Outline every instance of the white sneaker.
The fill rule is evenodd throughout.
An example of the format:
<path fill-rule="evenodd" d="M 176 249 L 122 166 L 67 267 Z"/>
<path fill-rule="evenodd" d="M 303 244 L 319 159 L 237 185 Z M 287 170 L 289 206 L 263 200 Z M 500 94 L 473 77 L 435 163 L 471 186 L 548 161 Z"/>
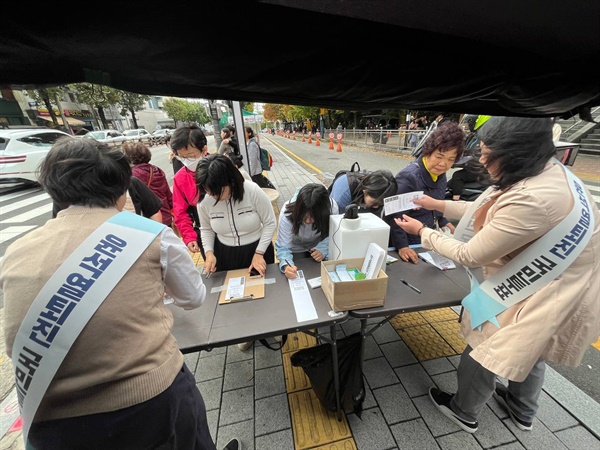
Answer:
<path fill-rule="evenodd" d="M 253 345 L 253 341 L 248 341 L 250 342 L 246 342 L 237 344 L 239 350 L 241 351 L 245 351 L 249 349 Z"/>

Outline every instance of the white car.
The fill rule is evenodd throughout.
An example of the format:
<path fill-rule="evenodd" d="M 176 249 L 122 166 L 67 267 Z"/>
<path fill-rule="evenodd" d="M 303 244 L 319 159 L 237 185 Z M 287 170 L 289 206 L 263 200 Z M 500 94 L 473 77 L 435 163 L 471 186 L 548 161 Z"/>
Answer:
<path fill-rule="evenodd" d="M 91 131 L 80 137 L 83 139 L 94 139 L 100 142 L 115 145 L 120 145 L 125 142 L 126 138 L 119 130 L 108 129 L 104 130 Z"/>
<path fill-rule="evenodd" d="M 60 138 L 70 135 L 62 131 L 48 128 L 28 128 L 26 129 L 0 129 L 0 183 L 37 183 L 37 173 L 39 166 L 54 143 Z"/>
<path fill-rule="evenodd" d="M 144 129 L 134 129 L 132 130 L 127 130 L 123 132 L 124 136 L 127 141 L 142 142 L 149 144 L 152 144 L 153 141 L 151 133 Z"/>

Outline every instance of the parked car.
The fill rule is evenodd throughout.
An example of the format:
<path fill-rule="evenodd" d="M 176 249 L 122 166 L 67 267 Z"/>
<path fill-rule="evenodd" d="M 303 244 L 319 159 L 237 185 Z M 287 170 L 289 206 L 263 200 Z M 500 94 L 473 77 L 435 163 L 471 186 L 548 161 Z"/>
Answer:
<path fill-rule="evenodd" d="M 127 130 L 123 132 L 126 140 L 129 141 L 141 142 L 146 143 L 150 145 L 152 144 L 152 134 L 144 129 L 133 129 L 131 130 Z"/>
<path fill-rule="evenodd" d="M 46 128 L 29 128 L 27 129 L 0 129 L 0 183 L 37 183 L 37 171 L 39 166 L 56 140 L 62 137 L 71 136 L 63 131 Z"/>
<path fill-rule="evenodd" d="M 83 139 L 94 139 L 100 142 L 115 145 L 120 145 L 127 139 L 120 131 L 111 129 L 101 130 L 93 131 L 89 132 L 81 137 Z"/>
<path fill-rule="evenodd" d="M 152 135 L 153 143 L 157 145 L 166 143 L 166 137 L 170 135 L 171 134 L 173 130 L 172 130 L 164 128 L 163 129 L 159 129 L 153 132 Z"/>

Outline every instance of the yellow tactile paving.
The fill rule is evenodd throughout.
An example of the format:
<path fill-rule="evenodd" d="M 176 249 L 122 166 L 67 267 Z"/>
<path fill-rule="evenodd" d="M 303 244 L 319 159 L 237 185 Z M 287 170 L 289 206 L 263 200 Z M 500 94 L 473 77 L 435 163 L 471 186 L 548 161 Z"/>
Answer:
<path fill-rule="evenodd" d="M 317 342 L 315 337 L 305 333 L 301 332 L 289 334 L 285 345 L 282 350 L 283 353 L 294 352 L 304 348 L 315 346 Z"/>
<path fill-rule="evenodd" d="M 311 384 L 302 367 L 294 367 L 291 362 L 291 357 L 295 352 L 288 352 L 286 353 L 282 353 L 283 366 L 287 393 L 290 393 L 309 388 L 311 388 Z"/>
<path fill-rule="evenodd" d="M 327 445 L 343 440 L 352 438 L 350 429 L 344 414 L 340 415 L 342 420 L 338 421 L 336 414 L 328 411 L 322 406 L 318 398 L 312 389 L 307 389 L 301 391 L 289 394 L 288 397 L 290 407 L 294 440 L 296 450 L 301 450 L 318 447 L 319 448 L 330 448 Z M 348 448 L 346 447 L 333 447 L 336 448 Z"/>
<path fill-rule="evenodd" d="M 344 440 L 326 444 L 326 445 L 315 447 L 311 450 L 357 450 L 357 447 L 353 439 L 345 439 Z"/>
<path fill-rule="evenodd" d="M 600 336 L 599 339 L 593 344 L 592 344 L 596 349 L 600 350 Z"/>
<path fill-rule="evenodd" d="M 458 315 L 452 308 L 446 307 L 448 308 L 441 308 L 429 310 L 420 311 L 419 314 L 425 318 L 429 323 L 444 321 L 453 320 L 458 320 Z"/>
<path fill-rule="evenodd" d="M 460 323 L 458 323 L 456 319 L 447 321 L 431 323 L 431 325 L 458 354 L 462 353 L 466 347 L 467 344 L 460 334 Z"/>
<path fill-rule="evenodd" d="M 430 324 L 407 328 L 398 332 L 403 340 L 419 361 L 429 360 L 445 356 L 451 356 L 457 353 L 435 330 Z"/>
<path fill-rule="evenodd" d="M 400 330 L 404 328 L 417 326 L 418 325 L 426 324 L 428 322 L 418 312 L 409 313 L 399 314 L 390 319 L 390 323 L 396 330 Z"/>

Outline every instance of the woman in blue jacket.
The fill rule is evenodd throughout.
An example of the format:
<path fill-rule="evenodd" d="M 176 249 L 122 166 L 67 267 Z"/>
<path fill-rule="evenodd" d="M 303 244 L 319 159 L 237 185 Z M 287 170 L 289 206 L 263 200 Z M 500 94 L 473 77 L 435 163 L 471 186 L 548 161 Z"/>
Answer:
<path fill-rule="evenodd" d="M 309 183 L 296 191 L 293 197 L 283 205 L 283 211 L 279 219 L 279 227 L 275 247 L 280 269 L 290 280 L 297 276 L 297 270 L 294 264 L 294 258 L 305 258 L 309 257 L 318 262 L 327 258 L 329 247 L 329 222 L 330 214 L 338 214 L 338 207 L 336 201 L 330 198 L 326 186 L 316 183 Z"/>
<path fill-rule="evenodd" d="M 446 173 L 461 156 L 464 150 L 465 140 L 465 134 L 458 124 L 453 122 L 445 122 L 437 127 L 423 144 L 421 156 L 403 169 L 396 176 L 397 194 L 404 194 L 416 191 L 420 191 L 433 198 L 441 200 L 445 198 L 447 183 Z M 409 245 L 420 244 L 420 237 L 413 235 L 409 235 L 397 225 L 393 219 L 402 217 L 404 213 L 416 219 L 431 228 L 437 228 L 448 227 L 453 234 L 454 226 L 440 212 L 421 209 L 403 211 L 385 217 L 386 222 L 390 224 L 390 236 L 391 244 L 398 252 L 400 259 L 406 262 L 410 261 L 416 264 L 418 260 L 417 254 Z"/>

